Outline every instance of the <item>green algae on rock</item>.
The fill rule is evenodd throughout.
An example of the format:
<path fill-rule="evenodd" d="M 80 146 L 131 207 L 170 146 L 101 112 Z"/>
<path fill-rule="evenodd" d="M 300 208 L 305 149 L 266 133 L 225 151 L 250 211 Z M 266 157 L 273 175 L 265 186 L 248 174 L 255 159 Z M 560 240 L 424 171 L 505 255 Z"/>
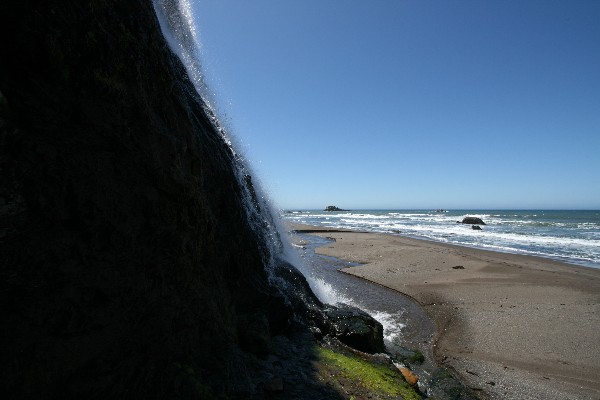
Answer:
<path fill-rule="evenodd" d="M 365 391 L 369 393 L 369 397 L 377 399 L 392 398 L 398 398 L 409 400 L 419 400 L 423 398 L 407 383 L 398 370 L 388 364 L 377 364 L 354 355 L 335 351 L 325 347 L 318 347 L 316 352 L 318 357 L 316 362 L 322 375 L 329 375 L 331 381 L 336 383 L 339 390 L 347 395 L 360 395 Z"/>

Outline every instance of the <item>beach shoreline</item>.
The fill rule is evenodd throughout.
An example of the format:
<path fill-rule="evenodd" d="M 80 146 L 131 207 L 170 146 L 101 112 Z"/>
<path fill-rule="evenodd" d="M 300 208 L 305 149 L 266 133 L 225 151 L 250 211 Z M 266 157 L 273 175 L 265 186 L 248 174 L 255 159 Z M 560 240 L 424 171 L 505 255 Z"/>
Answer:
<path fill-rule="evenodd" d="M 290 229 L 330 238 L 330 243 L 317 249 L 317 253 L 360 264 L 341 271 L 397 291 L 412 298 L 423 307 L 436 326 L 437 332 L 433 346 L 437 362 L 456 371 L 470 387 L 486 392 L 493 399 L 545 399 L 564 398 L 597 400 L 600 396 L 600 285 L 600 270 L 533 256 L 503 253 L 400 236 L 291 224 Z"/>

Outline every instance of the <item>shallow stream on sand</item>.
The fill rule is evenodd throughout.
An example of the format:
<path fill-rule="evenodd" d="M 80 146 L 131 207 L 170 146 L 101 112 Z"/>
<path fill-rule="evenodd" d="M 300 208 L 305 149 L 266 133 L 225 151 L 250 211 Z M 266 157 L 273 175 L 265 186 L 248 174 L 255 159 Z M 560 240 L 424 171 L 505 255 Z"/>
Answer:
<path fill-rule="evenodd" d="M 303 261 L 299 267 L 309 282 L 313 290 L 320 300 L 326 303 L 333 304 L 340 302 L 360 308 L 367 312 L 380 322 L 384 328 L 384 339 L 387 350 L 392 355 L 405 350 L 420 350 L 426 359 L 425 369 L 433 365 L 432 345 L 435 329 L 433 322 L 427 317 L 422 307 L 408 297 L 398 292 L 339 271 L 346 267 L 359 265 L 332 257 L 316 254 L 314 249 L 331 243 L 331 239 L 303 233 L 294 233 L 292 238 Z"/>

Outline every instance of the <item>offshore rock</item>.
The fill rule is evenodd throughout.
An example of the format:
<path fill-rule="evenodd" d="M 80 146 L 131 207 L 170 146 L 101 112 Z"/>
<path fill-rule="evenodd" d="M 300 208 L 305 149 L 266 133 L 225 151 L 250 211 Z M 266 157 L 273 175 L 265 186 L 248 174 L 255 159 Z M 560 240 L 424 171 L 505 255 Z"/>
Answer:
<path fill-rule="evenodd" d="M 338 206 L 330 206 L 332 205 L 325 207 L 324 211 L 334 212 L 335 211 L 349 211 L 336 207 Z"/>
<path fill-rule="evenodd" d="M 486 225 L 481 218 L 475 217 L 466 217 L 460 222 L 464 224 L 479 225 Z"/>

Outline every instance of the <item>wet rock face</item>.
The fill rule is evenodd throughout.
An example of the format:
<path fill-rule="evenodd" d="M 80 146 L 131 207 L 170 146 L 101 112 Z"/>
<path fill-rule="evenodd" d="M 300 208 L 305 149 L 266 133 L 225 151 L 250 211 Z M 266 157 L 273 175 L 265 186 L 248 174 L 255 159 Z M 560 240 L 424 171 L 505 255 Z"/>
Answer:
<path fill-rule="evenodd" d="M 327 307 L 325 313 L 331 322 L 331 335 L 336 337 L 343 343 L 358 350 L 369 353 L 379 353 L 385 351 L 383 340 L 383 328 L 381 324 L 365 312 L 357 308 L 345 305 L 339 305 L 335 307 Z"/>
<path fill-rule="evenodd" d="M 325 305 L 321 303 L 311 290 L 309 284 L 301 273 L 293 266 L 285 262 L 280 262 L 276 271 L 276 275 L 285 280 L 286 291 L 294 314 L 302 319 L 314 329 L 318 338 L 328 335 L 336 338 L 348 346 L 367 353 L 379 353 L 385 351 L 383 339 L 383 328 L 381 324 L 365 312 L 357 308 L 342 304 L 332 305 Z"/>
<path fill-rule="evenodd" d="M 214 130 L 178 60 L 171 55 L 161 35 L 150 1 L 4 1 L 0 4 L 0 25 L 7 34 L 0 43 L 0 260 L 0 292 L 5 332 L 1 349 L 5 367 L 0 386 L 25 398 L 78 397 L 123 397 L 134 392 L 138 398 L 173 393 L 173 381 L 189 366 L 204 381 L 228 371 L 227 355 L 240 351 L 241 343 L 260 353 L 264 347 L 264 337 L 241 337 L 239 327 L 245 321 L 272 332 L 283 329 L 288 317 L 270 317 L 272 310 L 285 309 L 283 300 L 268 282 L 262 260 L 264 244 L 250 228 L 233 165 L 234 156 L 220 135 Z"/>

